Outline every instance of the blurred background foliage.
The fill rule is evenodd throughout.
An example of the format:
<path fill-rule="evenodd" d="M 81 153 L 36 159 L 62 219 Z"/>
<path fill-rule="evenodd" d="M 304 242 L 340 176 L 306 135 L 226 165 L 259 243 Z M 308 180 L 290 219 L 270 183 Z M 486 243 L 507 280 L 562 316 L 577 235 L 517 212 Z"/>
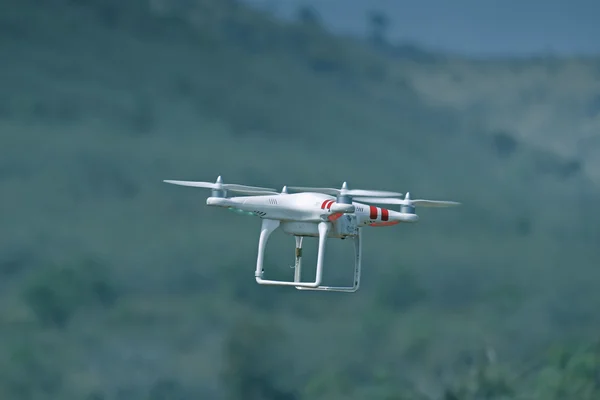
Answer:
<path fill-rule="evenodd" d="M 294 21 L 284 22 L 235 0 L 145 1 L 24 0 L 4 5 L 0 14 L 0 149 L 0 221 L 0 397 L 4 399 L 247 399 L 524 400 L 599 399 L 600 274 L 599 141 L 585 139 L 600 126 L 600 59 L 578 57 L 476 60 L 390 43 L 385 32 L 393 22 L 378 10 L 365 15 L 370 31 L 365 38 L 335 36 L 325 29 L 316 10 L 301 6 Z M 461 209 L 419 210 L 420 224 L 365 231 L 363 287 L 354 295 L 304 292 L 256 285 L 253 276 L 260 221 L 205 207 L 206 191 L 166 186 L 162 178 L 212 180 L 221 174 L 226 182 L 275 187 L 286 185 L 339 186 L 345 180 L 353 187 L 408 191 L 414 196 L 462 201 Z M 267 251 L 267 270 L 280 277 L 292 275 L 293 238 L 276 232 Z M 342 283 L 350 279 L 352 256 L 346 243 L 330 242 L 325 279 Z M 316 259 L 316 244 L 308 240 L 305 260 Z"/>

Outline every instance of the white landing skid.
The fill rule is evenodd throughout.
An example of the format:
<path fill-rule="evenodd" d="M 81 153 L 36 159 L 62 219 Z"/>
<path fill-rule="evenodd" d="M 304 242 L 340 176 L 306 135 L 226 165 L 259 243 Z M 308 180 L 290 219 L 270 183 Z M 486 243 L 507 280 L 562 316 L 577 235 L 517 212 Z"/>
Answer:
<path fill-rule="evenodd" d="M 269 236 L 280 226 L 280 221 L 267 219 L 263 219 L 259 241 L 257 263 L 255 274 L 257 283 L 264 285 L 289 286 L 293 286 L 299 290 L 331 291 L 342 292 L 356 292 L 359 288 L 360 284 L 362 247 L 360 229 L 358 229 L 358 234 L 354 237 L 355 259 L 354 275 L 353 286 L 344 287 L 342 286 L 327 286 L 321 285 L 322 281 L 324 258 L 325 254 L 326 242 L 331 226 L 331 222 L 320 222 L 318 226 L 319 238 L 315 282 L 301 282 L 302 255 L 302 243 L 303 237 L 299 236 L 295 236 L 296 246 L 294 273 L 294 281 L 287 281 L 269 280 L 263 279 L 264 271 L 263 263 L 266 246 Z"/>

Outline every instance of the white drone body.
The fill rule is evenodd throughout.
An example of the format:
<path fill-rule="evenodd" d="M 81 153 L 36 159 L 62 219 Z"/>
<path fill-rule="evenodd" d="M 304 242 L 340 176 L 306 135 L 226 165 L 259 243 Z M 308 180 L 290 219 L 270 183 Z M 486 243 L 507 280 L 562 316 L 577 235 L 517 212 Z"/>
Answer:
<path fill-rule="evenodd" d="M 396 192 L 349 189 L 345 181 L 341 189 L 302 187 L 284 187 L 280 194 L 275 189 L 233 184 L 224 184 L 220 175 L 215 183 L 209 182 L 164 180 L 167 183 L 212 189 L 212 195 L 206 200 L 206 205 L 225 208 L 237 213 L 257 216 L 263 220 L 259 240 L 255 277 L 258 284 L 269 285 L 292 286 L 300 290 L 319 290 L 343 292 L 356 292 L 360 285 L 362 251 L 361 234 L 362 228 L 391 226 L 401 223 L 415 223 L 420 219 L 415 213 L 415 206 L 444 207 L 456 205 L 461 203 L 447 201 L 411 200 L 408 192 L 403 200 L 402 193 Z M 268 237 L 278 228 L 295 237 L 296 244 L 294 281 L 264 280 L 263 262 Z M 352 286 L 323 286 L 322 281 L 326 243 L 328 238 L 346 239 L 351 237 L 354 241 L 355 255 L 354 278 Z M 304 237 L 318 237 L 318 252 L 315 278 L 314 282 L 301 282 L 302 252 L 302 241 Z M 400 211 L 379 207 L 371 204 L 393 204 L 400 205 Z M 249 195 L 247 196 L 227 197 L 228 191 Z M 287 193 L 289 189 L 299 193 Z"/>

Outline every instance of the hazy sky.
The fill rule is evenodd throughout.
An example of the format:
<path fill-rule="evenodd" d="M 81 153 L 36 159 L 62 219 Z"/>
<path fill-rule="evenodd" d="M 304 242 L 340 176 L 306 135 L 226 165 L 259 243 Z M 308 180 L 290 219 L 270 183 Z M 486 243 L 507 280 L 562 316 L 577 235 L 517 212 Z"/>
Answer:
<path fill-rule="evenodd" d="M 562 54 L 600 54 L 600 0 L 411 0 L 245 0 L 251 3 L 271 6 L 282 16 L 290 16 L 300 4 L 312 5 L 319 11 L 324 21 L 337 31 L 360 33 L 365 32 L 365 13 L 371 9 L 379 9 L 387 12 L 393 23 L 390 33 L 393 39 L 414 41 L 430 47 L 475 55 L 523 55 L 550 51 Z"/>

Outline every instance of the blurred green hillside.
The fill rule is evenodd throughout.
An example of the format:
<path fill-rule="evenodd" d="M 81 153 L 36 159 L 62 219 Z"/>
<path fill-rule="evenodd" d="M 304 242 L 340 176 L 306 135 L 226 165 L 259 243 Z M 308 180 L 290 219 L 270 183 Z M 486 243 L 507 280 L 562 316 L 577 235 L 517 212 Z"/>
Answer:
<path fill-rule="evenodd" d="M 428 56 L 330 35 L 306 9 L 295 24 L 283 24 L 231 0 L 189 2 L 25 0 L 6 6 L 0 14 L 0 149 L 0 221 L 0 398 L 15 399 L 461 399 L 597 399 L 598 354 L 600 254 L 600 190 L 594 168 L 598 153 L 572 151 L 577 139 L 593 134 L 599 118 L 593 98 L 598 95 L 600 60 L 475 61 L 438 55 Z M 352 187 L 411 192 L 412 197 L 457 200 L 464 206 L 445 210 L 419 210 L 420 224 L 365 231 L 362 288 L 355 295 L 303 292 L 256 285 L 253 275 L 261 220 L 205 207 L 206 191 L 164 185 L 163 179 L 214 180 L 220 174 L 227 182 L 280 188 L 284 185 L 339 186 L 345 180 Z M 277 232 L 269 242 L 266 271 L 292 277 L 293 238 Z M 351 280 L 351 245 L 330 241 L 325 277 L 329 284 Z M 310 240 L 304 263 L 316 258 L 316 244 Z"/>
<path fill-rule="evenodd" d="M 600 72 L 597 59 L 576 58 L 565 59 L 541 58 L 528 60 L 485 61 L 453 60 L 447 63 L 442 71 L 437 65 L 419 68 L 410 68 L 409 76 L 417 92 L 427 100 L 428 104 L 451 108 L 480 121 L 487 129 L 508 132 L 517 138 L 534 146 L 554 152 L 564 157 L 578 159 L 581 166 L 596 184 L 600 184 L 600 133 Z"/>

